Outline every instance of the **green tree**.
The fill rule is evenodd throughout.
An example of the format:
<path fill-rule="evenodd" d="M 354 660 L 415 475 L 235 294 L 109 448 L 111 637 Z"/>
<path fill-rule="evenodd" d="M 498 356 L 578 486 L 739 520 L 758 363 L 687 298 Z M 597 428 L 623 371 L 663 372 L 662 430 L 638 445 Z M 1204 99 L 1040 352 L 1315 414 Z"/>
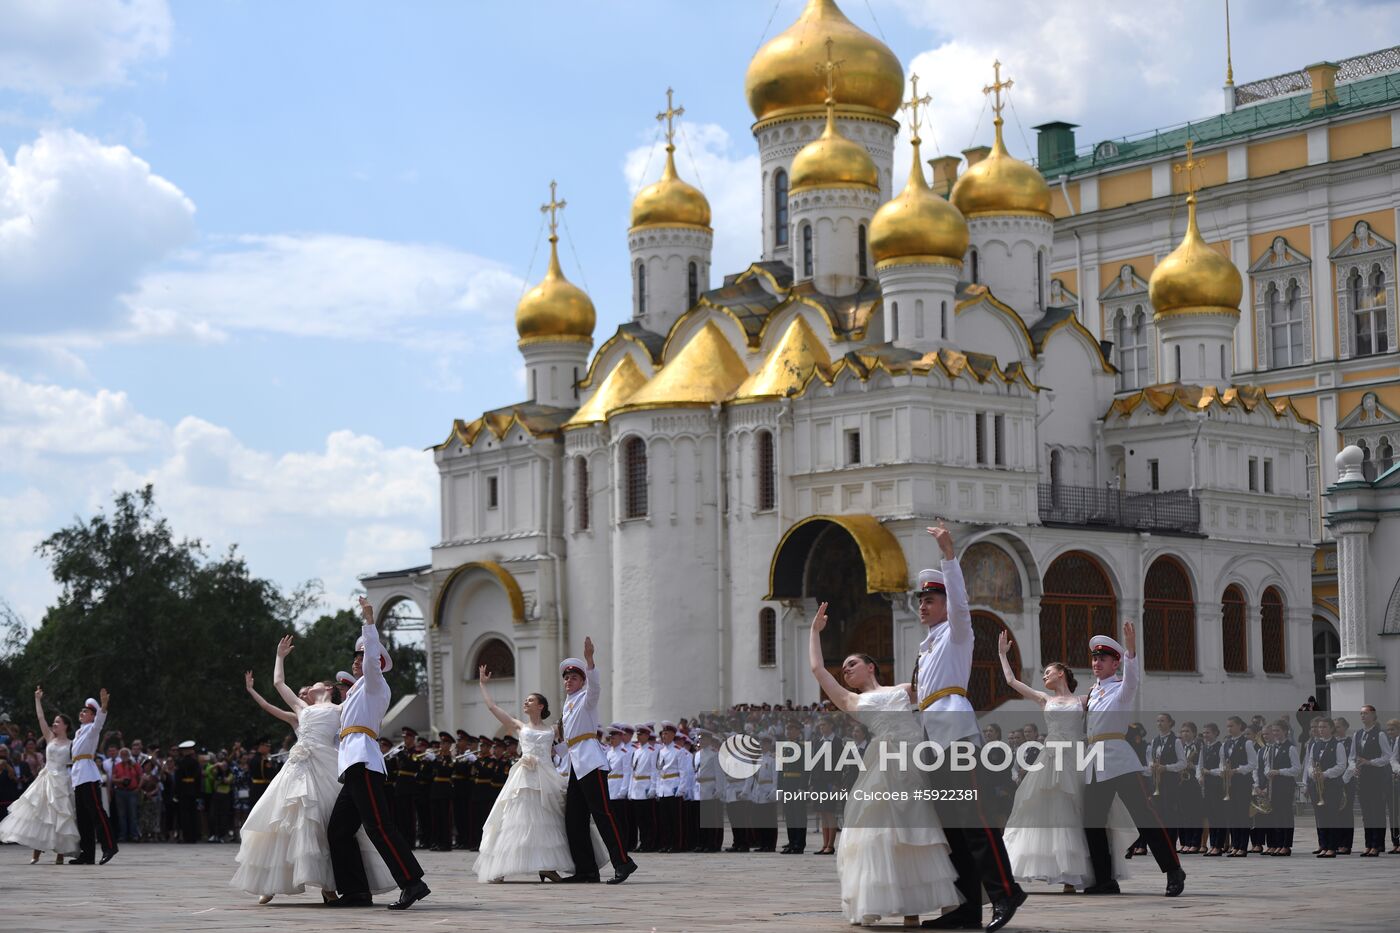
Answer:
<path fill-rule="evenodd" d="M 296 622 L 321 600 L 319 588 L 314 582 L 285 595 L 274 583 L 253 576 L 235 548 L 212 560 L 198 540 L 176 538 L 167 521 L 158 514 L 151 486 L 117 495 L 112 510 L 65 527 L 44 540 L 37 549 L 49 562 L 61 594 L 21 649 L 12 624 L 6 627 L 10 639 L 0 644 L 0 706 L 22 720 L 31 716 L 33 685 L 43 684 L 48 707 L 74 715 L 85 699 L 104 685 L 112 692 L 111 732 L 167 745 L 188 738 L 213 746 L 263 733 L 282 735 L 286 730 L 251 703 L 243 688 L 243 671 L 253 670 L 257 688 L 272 700 L 271 671 L 278 637 L 298 630 Z M 299 652 L 288 659 L 290 683 L 332 678 L 338 667 L 348 667 L 358 627 L 351 612 L 339 612 L 313 621 L 298 633 Z M 422 668 L 422 654 L 388 642 L 395 651 L 395 690 L 411 691 Z"/>

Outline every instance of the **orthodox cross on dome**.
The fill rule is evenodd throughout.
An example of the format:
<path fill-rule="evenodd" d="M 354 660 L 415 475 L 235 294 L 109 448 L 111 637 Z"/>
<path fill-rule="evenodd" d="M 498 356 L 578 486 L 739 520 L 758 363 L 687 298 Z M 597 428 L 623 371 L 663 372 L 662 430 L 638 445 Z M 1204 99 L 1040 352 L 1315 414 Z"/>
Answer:
<path fill-rule="evenodd" d="M 921 122 L 920 117 L 920 108 L 925 107 L 931 103 L 931 95 L 925 94 L 921 98 L 918 94 L 918 74 L 911 74 L 911 82 L 912 90 L 910 99 L 901 103 L 901 109 L 910 111 L 910 127 L 914 139 L 918 139 Z"/>
<path fill-rule="evenodd" d="M 1001 122 L 1001 116 L 1004 105 L 1002 97 L 1002 91 L 1009 89 L 1013 86 L 1014 82 L 1009 78 L 1002 82 L 1000 76 L 1001 64 L 999 60 L 994 60 L 994 83 L 983 88 L 984 95 L 994 95 L 993 111 L 997 122 Z"/>
<path fill-rule="evenodd" d="M 659 122 L 664 121 L 666 125 L 666 135 L 668 147 L 672 147 L 675 133 L 674 119 L 684 114 L 684 106 L 677 108 L 673 106 L 673 89 L 668 87 L 666 91 L 667 101 L 667 107 L 665 111 L 657 114 L 656 118 Z"/>
<path fill-rule="evenodd" d="M 1184 181 L 1187 189 L 1188 201 L 1194 203 L 1196 186 L 1193 171 L 1205 164 L 1205 160 L 1193 158 L 1194 141 L 1188 138 L 1185 144 L 1186 154 L 1186 162 L 1173 165 L 1173 173 L 1178 174 L 1185 174 Z"/>
<path fill-rule="evenodd" d="M 551 193 L 549 202 L 540 207 L 541 213 L 549 213 L 550 240 L 557 240 L 557 230 L 558 222 L 557 213 L 566 207 L 567 201 L 556 199 L 557 182 L 551 179 L 550 186 Z"/>
<path fill-rule="evenodd" d="M 814 69 L 818 75 L 824 76 L 826 89 L 826 101 L 828 105 L 834 104 L 835 98 L 836 71 L 844 64 L 844 60 L 833 60 L 832 55 L 835 40 L 829 36 L 825 41 L 827 53 L 827 62 L 815 64 Z"/>

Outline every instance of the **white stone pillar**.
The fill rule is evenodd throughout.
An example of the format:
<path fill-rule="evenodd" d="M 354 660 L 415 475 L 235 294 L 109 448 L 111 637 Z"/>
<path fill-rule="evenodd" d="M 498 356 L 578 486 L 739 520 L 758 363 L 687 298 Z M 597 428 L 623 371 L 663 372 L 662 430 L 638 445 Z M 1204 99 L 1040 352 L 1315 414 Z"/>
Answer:
<path fill-rule="evenodd" d="M 1341 651 L 1336 670 L 1327 677 L 1332 689 L 1332 709 L 1354 710 L 1365 704 L 1382 705 L 1385 700 L 1385 668 L 1371 651 L 1369 642 L 1368 591 L 1371 556 L 1369 552 L 1370 536 L 1378 523 L 1372 496 L 1374 491 L 1362 472 L 1362 451 L 1350 445 L 1337 455 L 1338 481 L 1327 490 L 1328 507 L 1327 524 L 1337 542 Z"/>

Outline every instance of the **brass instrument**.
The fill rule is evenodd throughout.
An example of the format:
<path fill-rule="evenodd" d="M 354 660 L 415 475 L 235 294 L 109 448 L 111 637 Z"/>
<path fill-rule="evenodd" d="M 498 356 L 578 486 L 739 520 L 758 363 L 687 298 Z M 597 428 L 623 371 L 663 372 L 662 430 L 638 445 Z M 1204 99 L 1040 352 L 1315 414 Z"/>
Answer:
<path fill-rule="evenodd" d="M 1154 789 L 1151 797 L 1161 797 L 1161 778 L 1163 771 L 1161 760 L 1161 750 L 1159 749 L 1154 753 L 1153 760 L 1153 773 L 1154 777 L 1153 782 Z"/>
<path fill-rule="evenodd" d="M 1313 778 L 1317 791 L 1317 798 L 1316 805 L 1319 809 L 1325 807 L 1324 794 L 1325 785 L 1324 770 L 1320 764 L 1315 763 L 1312 769 Z"/>
<path fill-rule="evenodd" d="M 1223 770 L 1224 792 L 1222 800 L 1228 802 L 1231 798 L 1231 788 L 1233 775 L 1236 769 L 1227 763 Z"/>
<path fill-rule="evenodd" d="M 1187 768 L 1182 771 L 1180 778 L 1182 784 L 1189 779 L 1194 780 L 1196 776 L 1196 770 L 1198 765 L 1199 755 L 1199 747 L 1198 743 L 1193 743 L 1187 748 L 1186 755 Z"/>

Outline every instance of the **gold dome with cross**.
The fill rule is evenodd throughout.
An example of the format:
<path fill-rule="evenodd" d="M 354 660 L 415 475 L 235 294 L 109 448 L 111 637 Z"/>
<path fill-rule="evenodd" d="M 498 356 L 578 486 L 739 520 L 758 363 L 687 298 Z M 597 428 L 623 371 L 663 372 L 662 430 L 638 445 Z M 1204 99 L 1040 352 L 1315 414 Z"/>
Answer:
<path fill-rule="evenodd" d="M 578 342 L 591 340 L 596 321 L 596 310 L 591 300 L 584 291 L 566 279 L 559 264 L 557 245 L 558 212 L 566 206 L 566 202 L 558 199 L 556 182 L 550 181 L 550 201 L 541 207 L 541 211 L 548 214 L 550 253 L 547 270 L 543 280 L 527 292 L 517 305 L 515 321 L 520 344 L 545 341 Z"/>
<path fill-rule="evenodd" d="M 1149 297 L 1157 317 L 1197 314 L 1238 314 L 1243 291 L 1243 278 L 1233 262 L 1205 242 L 1198 228 L 1195 189 L 1193 172 L 1205 162 L 1193 156 L 1193 140 L 1186 141 L 1186 161 L 1173 167 L 1174 172 L 1184 175 L 1187 192 L 1187 228 L 1180 245 L 1153 270 L 1149 280 Z"/>
<path fill-rule="evenodd" d="M 1012 79 L 1002 80 L 1000 74 L 1001 63 L 997 60 L 994 64 L 994 83 L 983 88 L 985 94 L 994 96 L 994 141 L 990 154 L 974 165 L 970 166 L 956 182 L 949 198 L 966 218 L 1001 214 L 1040 215 L 1050 219 L 1051 196 L 1048 185 L 1039 171 L 1028 164 L 1011 156 L 1004 145 L 1002 112 L 1004 107 L 1002 92 L 1013 86 Z"/>
<path fill-rule="evenodd" d="M 652 227 L 687 227 L 711 230 L 711 209 L 708 201 L 702 192 L 679 177 L 675 164 L 675 118 L 684 114 L 684 107 L 673 106 L 673 89 L 667 88 L 667 110 L 657 114 L 657 120 L 665 123 L 666 154 L 662 177 L 656 182 L 641 189 L 632 202 L 630 230 Z"/>

